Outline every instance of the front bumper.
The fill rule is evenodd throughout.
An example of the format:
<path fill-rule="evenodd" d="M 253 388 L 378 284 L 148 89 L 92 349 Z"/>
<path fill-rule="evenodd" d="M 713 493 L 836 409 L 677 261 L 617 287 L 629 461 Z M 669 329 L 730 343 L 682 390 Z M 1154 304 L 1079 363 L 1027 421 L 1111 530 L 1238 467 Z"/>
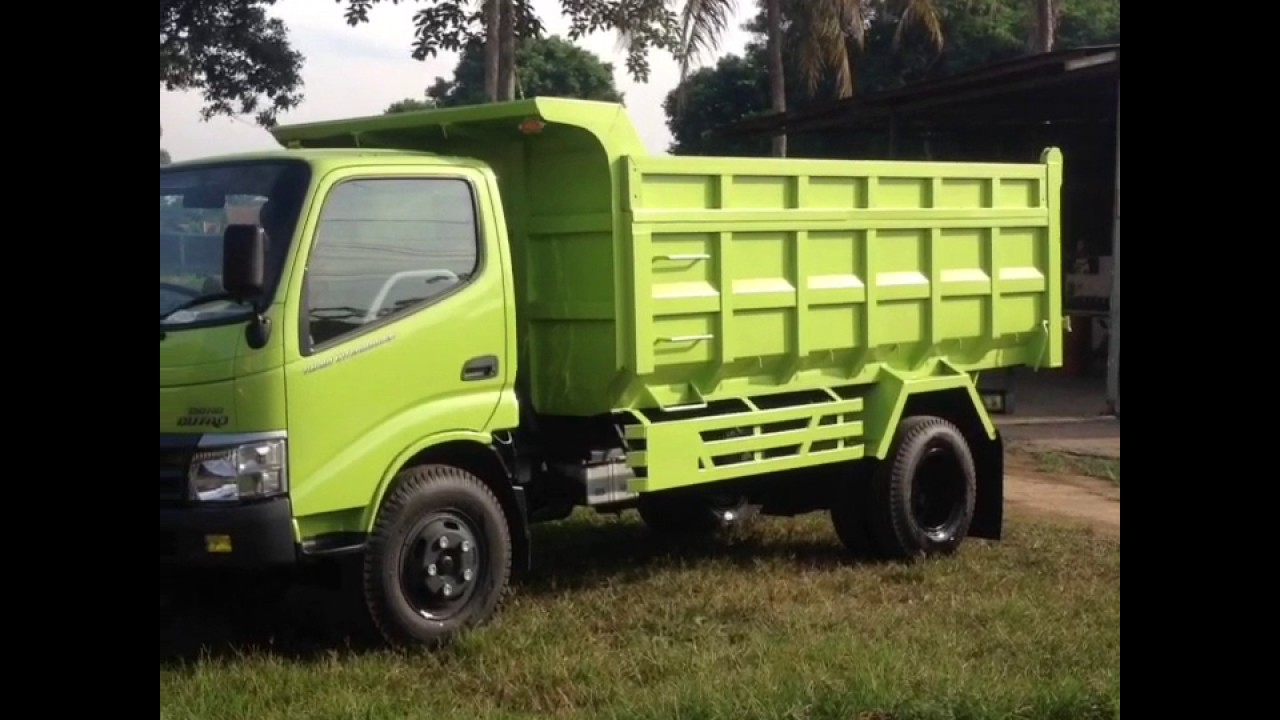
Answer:
<path fill-rule="evenodd" d="M 160 559 L 162 565 L 254 568 L 294 564 L 298 557 L 293 530 L 291 504 L 287 497 L 253 503 L 222 506 L 177 506 L 160 508 Z"/>

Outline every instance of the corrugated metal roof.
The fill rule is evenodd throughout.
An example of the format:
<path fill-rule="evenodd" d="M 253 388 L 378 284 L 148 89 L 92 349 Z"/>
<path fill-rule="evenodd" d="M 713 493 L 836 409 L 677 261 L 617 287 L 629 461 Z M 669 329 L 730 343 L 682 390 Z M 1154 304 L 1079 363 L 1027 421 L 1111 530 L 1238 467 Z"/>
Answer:
<path fill-rule="evenodd" d="M 765 134 L 781 129 L 794 133 L 834 127 L 845 129 L 865 129 L 884 125 L 890 119 L 986 123 L 1004 121 L 1018 124 L 1070 121 L 1109 121 L 1097 115 L 1099 107 L 1114 115 L 1114 102 L 1081 103 L 1080 92 L 1093 95 L 1113 93 L 1113 83 L 1097 81 L 1119 77 L 1120 45 L 1116 44 L 1032 54 L 976 68 L 965 72 L 890 90 L 858 96 L 792 112 L 755 117 L 716 130 L 725 136 Z M 1027 95 L 1037 95 L 1039 102 L 1027 102 Z"/>

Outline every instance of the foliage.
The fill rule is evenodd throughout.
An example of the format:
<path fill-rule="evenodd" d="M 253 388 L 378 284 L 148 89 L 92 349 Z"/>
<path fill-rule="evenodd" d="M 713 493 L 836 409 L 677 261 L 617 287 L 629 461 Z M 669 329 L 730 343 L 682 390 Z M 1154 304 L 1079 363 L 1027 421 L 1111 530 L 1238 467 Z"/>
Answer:
<path fill-rule="evenodd" d="M 602 31 L 619 31 L 626 54 L 626 67 L 631 76 L 641 82 L 647 82 L 650 74 L 648 54 L 651 49 L 675 50 L 677 34 L 676 14 L 668 8 L 669 0 L 561 0 L 561 10 L 570 21 L 569 40 L 576 40 L 586 35 Z M 415 38 L 411 54 L 413 58 L 421 60 L 438 55 L 440 51 L 460 53 L 474 43 L 484 44 L 484 4 L 473 0 L 426 0 L 414 16 Z M 533 7 L 532 0 L 515 0 L 516 20 L 513 33 L 519 41 L 541 37 L 545 26 Z M 353 26 L 368 22 L 372 6 L 382 2 L 398 4 L 403 0 L 334 0 L 344 6 L 347 23 Z"/>
<path fill-rule="evenodd" d="M 893 39 L 898 30 L 889 18 L 881 18 L 872 24 L 868 33 L 867 50 L 860 59 L 859 78 L 865 90 L 872 92 L 945 76 L 984 65 L 1020 56 L 1027 52 L 1028 38 L 1034 35 L 1036 19 L 1034 6 L 1025 0 L 952 0 L 942 4 L 942 30 L 950 40 L 942 53 L 932 54 L 919 36 L 907 32 L 898 52 L 893 52 Z M 1059 20 L 1054 48 L 1059 49 L 1120 42 L 1119 0 L 1058 0 Z"/>
<path fill-rule="evenodd" d="M 424 99 L 410 98 L 406 98 L 401 100 L 394 102 L 385 109 L 383 114 L 392 114 L 417 111 L 431 109 L 438 106 L 433 98 Z"/>
<path fill-rule="evenodd" d="M 170 91 L 201 90 L 205 103 L 200 115 L 206 120 L 218 115 L 253 114 L 260 125 L 274 125 L 277 114 L 298 105 L 302 98 L 301 68 L 304 58 L 290 46 L 285 25 L 280 19 L 268 17 L 266 11 L 276 0 L 160 0 L 160 85 Z"/>
<path fill-rule="evenodd" d="M 171 163 L 171 156 L 162 146 L 160 149 L 160 165 L 162 167 Z M 160 137 L 162 140 L 163 134 L 163 130 L 160 126 Z"/>
<path fill-rule="evenodd" d="M 767 112 L 769 108 L 768 78 L 760 48 L 754 47 L 748 58 L 732 55 L 724 57 L 713 67 L 704 67 L 690 74 L 677 90 L 670 91 L 664 101 L 664 109 L 673 138 L 670 152 L 677 154 L 758 155 L 767 154 L 770 145 L 767 139 L 755 137 L 741 138 L 724 138 L 707 136 L 705 131 L 733 123 L 750 116 Z"/>
<path fill-rule="evenodd" d="M 593 33 L 611 31 L 619 33 L 622 46 L 626 53 L 625 66 L 630 76 L 638 82 L 647 83 L 650 78 L 649 52 L 654 49 L 677 53 L 679 46 L 679 26 L 677 14 L 670 8 L 671 0 L 561 0 L 563 12 L 570 22 L 569 40 L 576 40 Z"/>
<path fill-rule="evenodd" d="M 435 57 L 441 52 L 460 52 L 471 42 L 484 40 L 484 20 L 483 3 L 470 0 L 427 0 L 414 16 L 415 35 L 411 53 L 412 58 L 419 61 Z M 540 35 L 544 28 L 532 5 L 532 0 L 513 0 L 516 20 L 514 28 L 517 37 L 534 37 Z M 371 8 L 384 0 L 334 0 L 345 7 L 344 15 L 347 23 L 354 26 L 369 22 Z M 397 5 L 408 0 L 385 0 Z"/>
<path fill-rule="evenodd" d="M 1056 47 L 1063 48 L 1120 43 L 1120 0 L 1066 0 L 1060 12 L 1057 33 Z"/>
<path fill-rule="evenodd" d="M 682 81 L 688 76 L 692 63 L 702 56 L 717 51 L 721 37 L 728 28 L 730 19 L 738 7 L 738 0 L 684 0 L 680 18 L 680 47 L 679 56 Z"/>
<path fill-rule="evenodd" d="M 599 57 L 557 36 L 546 38 L 531 39 L 518 44 L 516 55 L 517 97 L 551 96 L 615 102 L 622 102 L 622 96 L 614 84 L 612 64 L 601 61 Z M 452 81 L 439 77 L 427 92 L 430 101 L 440 108 L 485 103 L 484 80 L 485 59 L 483 42 L 473 40 L 464 50 L 454 71 Z"/>
<path fill-rule="evenodd" d="M 1034 31 L 1034 7 L 1026 0 L 942 0 L 937 3 L 944 45 L 938 50 L 931 32 L 921 27 L 903 29 L 896 14 L 883 11 L 881 0 L 867 0 L 877 12 L 866 13 L 861 47 L 854 55 L 857 93 L 875 92 L 954 73 L 1025 54 L 1029 35 Z M 764 12 L 759 12 L 743 26 L 755 36 L 741 57 L 723 58 L 716 66 L 693 73 L 669 95 L 664 106 L 673 138 L 671 152 L 683 154 L 767 154 L 767 144 L 753 138 L 724 138 L 711 135 L 710 130 L 768 111 L 768 89 L 764 48 Z M 1119 0 L 1060 0 L 1057 49 L 1119 42 Z M 802 83 L 788 83 L 787 106 L 798 109 L 840 94 L 837 72 L 827 66 L 812 91 Z M 804 78 L 796 37 L 787 38 L 786 71 L 789 77 Z M 681 92 L 689 96 L 687 116 L 678 115 L 675 102 Z M 784 13 L 795 13 L 795 4 L 806 0 L 783 0 Z M 814 144 L 830 142 L 814 135 Z M 791 138 L 792 146 L 809 140 Z M 793 33 L 803 26 L 791 25 Z"/>

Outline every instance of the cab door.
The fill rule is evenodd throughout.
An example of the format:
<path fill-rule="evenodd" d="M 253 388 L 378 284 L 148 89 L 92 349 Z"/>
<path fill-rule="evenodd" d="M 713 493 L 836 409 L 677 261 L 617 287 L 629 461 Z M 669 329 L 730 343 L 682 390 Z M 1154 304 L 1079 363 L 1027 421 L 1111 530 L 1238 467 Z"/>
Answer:
<path fill-rule="evenodd" d="M 296 291 L 299 325 L 284 331 L 296 334 L 286 372 L 291 489 L 295 516 L 366 506 L 384 473 L 404 450 L 439 432 L 486 430 L 509 384 L 507 307 L 500 213 L 482 172 L 458 168 L 427 168 L 406 172 L 385 168 L 341 171 L 325 177 L 305 225 L 302 281 Z"/>

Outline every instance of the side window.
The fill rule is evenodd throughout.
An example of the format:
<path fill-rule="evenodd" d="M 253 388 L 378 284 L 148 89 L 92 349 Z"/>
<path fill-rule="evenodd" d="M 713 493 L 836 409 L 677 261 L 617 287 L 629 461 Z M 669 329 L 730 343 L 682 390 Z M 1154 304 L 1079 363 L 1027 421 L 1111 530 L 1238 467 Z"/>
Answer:
<path fill-rule="evenodd" d="M 307 281 L 310 334 L 312 345 L 323 345 L 388 316 L 407 313 L 470 281 L 479 264 L 479 232 L 470 183 L 460 179 L 422 178 L 417 179 L 373 179 L 342 182 L 330 192 L 323 207 L 309 263 Z"/>

